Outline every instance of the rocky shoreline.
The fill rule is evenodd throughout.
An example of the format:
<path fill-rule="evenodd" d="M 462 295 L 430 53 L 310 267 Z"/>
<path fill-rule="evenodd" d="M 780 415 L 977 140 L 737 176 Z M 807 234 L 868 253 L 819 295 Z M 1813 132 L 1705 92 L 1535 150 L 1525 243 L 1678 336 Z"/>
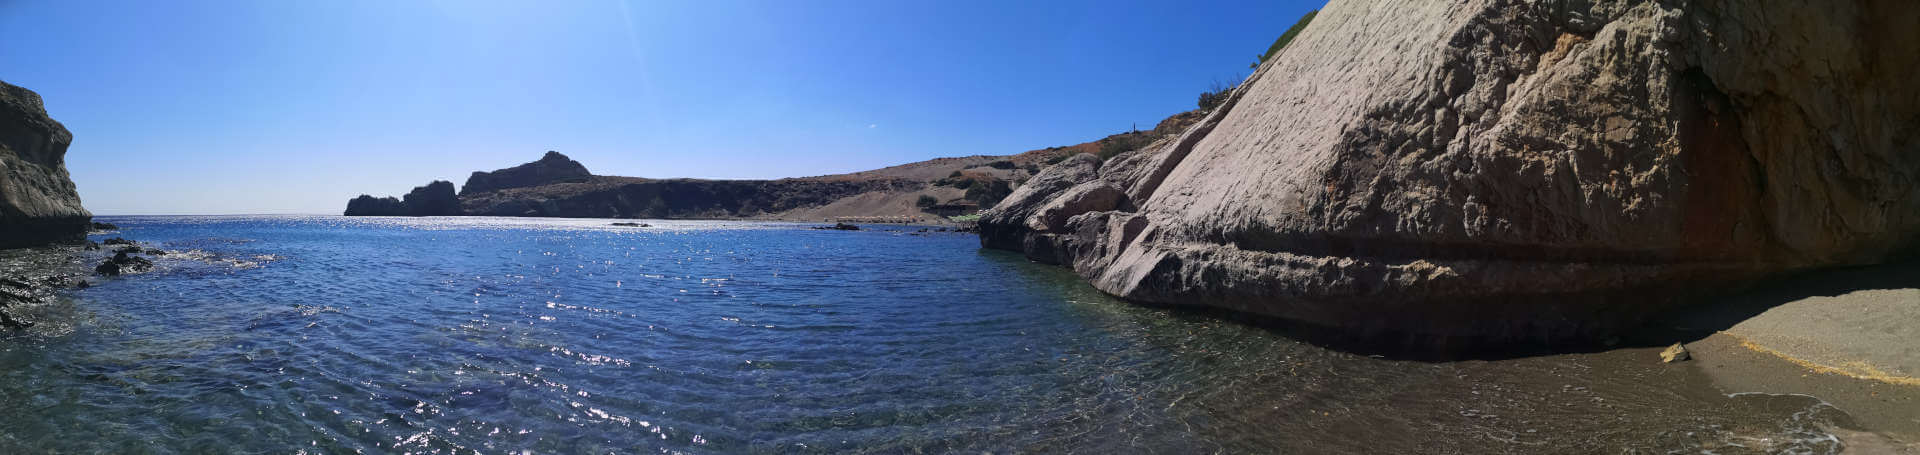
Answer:
<path fill-rule="evenodd" d="M 1724 294 L 1752 283 L 1824 267 L 1871 264 L 1908 257 L 1920 243 L 1920 157 L 1912 152 L 1920 90 L 1880 69 L 1920 62 L 1920 50 L 1872 45 L 1917 17 L 1915 7 L 1881 3 L 1838 9 L 1810 6 L 1757 9 L 1731 4 L 1669 10 L 1657 2 L 1619 1 L 1525 9 L 1490 0 L 1455 5 L 1355 0 L 1331 2 L 1306 28 L 1196 124 L 1178 135 L 1109 159 L 1077 156 L 1045 169 L 980 219 L 983 247 L 1017 251 L 1036 261 L 1069 266 L 1103 292 L 1141 303 L 1204 306 L 1269 316 L 1359 337 L 1422 347 L 1488 344 L 1589 344 L 1606 340 L 1696 296 Z M 1817 75 L 1800 59 L 1820 54 Z"/>
<path fill-rule="evenodd" d="M 143 273 L 154 269 L 153 259 L 175 253 L 120 237 L 113 237 L 97 242 L 82 239 L 81 243 L 61 243 L 22 248 L 0 249 L 0 328 L 15 330 L 28 329 L 36 324 L 32 319 L 13 314 L 9 308 L 21 305 L 45 304 L 58 297 L 63 290 L 88 288 L 99 281 L 130 274 Z M 89 223 L 95 229 L 92 233 L 103 234 L 112 232 L 117 227 L 104 223 Z"/>

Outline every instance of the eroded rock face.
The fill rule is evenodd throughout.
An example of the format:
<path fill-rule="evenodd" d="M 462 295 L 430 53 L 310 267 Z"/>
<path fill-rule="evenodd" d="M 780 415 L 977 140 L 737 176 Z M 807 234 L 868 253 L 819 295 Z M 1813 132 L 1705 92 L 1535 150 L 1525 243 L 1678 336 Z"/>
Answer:
<path fill-rule="evenodd" d="M 49 117 L 39 95 L 24 88 L 0 82 L 0 248 L 15 248 L 55 242 L 83 240 L 90 226 L 91 214 L 84 208 L 64 164 L 64 155 L 72 140 L 71 134 L 58 122 Z"/>
<path fill-rule="evenodd" d="M 592 175 L 582 164 L 554 151 L 548 151 L 541 159 L 520 165 L 490 172 L 477 171 L 473 172 L 458 194 L 463 196 L 510 188 L 530 187 L 565 181 L 582 181 Z"/>
<path fill-rule="evenodd" d="M 1023 185 L 1012 192 L 991 210 L 984 213 L 977 224 L 981 232 L 981 238 L 984 246 L 1019 251 L 1024 243 L 1023 234 L 1029 232 L 1027 219 L 1053 199 L 1072 187 L 1098 178 L 1101 160 L 1094 155 L 1082 153 L 1072 156 L 1044 169 Z"/>
<path fill-rule="evenodd" d="M 1097 167 L 1099 179 L 1115 182 L 1135 208 L 1074 215 L 1066 225 L 1017 223 L 1062 190 L 1010 197 L 982 220 L 982 245 L 1063 258 L 1102 291 L 1140 302 L 1225 307 L 1383 339 L 1594 340 L 1692 292 L 1722 290 L 1762 276 L 1815 267 L 1878 262 L 1914 247 L 1920 235 L 1920 93 L 1903 73 L 1920 65 L 1920 51 L 1906 34 L 1920 27 L 1920 4 L 1892 1 L 1805 3 L 1622 0 L 1581 2 L 1335 0 L 1288 48 L 1262 66 L 1226 102 L 1180 136 Z"/>

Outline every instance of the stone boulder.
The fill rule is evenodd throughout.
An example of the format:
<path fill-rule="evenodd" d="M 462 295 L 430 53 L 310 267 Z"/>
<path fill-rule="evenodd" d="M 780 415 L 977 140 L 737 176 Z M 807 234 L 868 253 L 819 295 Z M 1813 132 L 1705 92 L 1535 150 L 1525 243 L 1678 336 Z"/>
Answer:
<path fill-rule="evenodd" d="M 1070 218 L 1089 212 L 1106 211 L 1120 209 L 1125 202 L 1127 197 L 1124 191 L 1114 184 L 1103 180 L 1093 180 L 1076 185 L 1061 192 L 1036 208 L 1026 221 L 1027 228 L 1032 231 L 1041 232 L 1063 232 Z"/>
<path fill-rule="evenodd" d="M 1693 2 L 1685 9 L 1651 0 L 1533 3 L 1508 0 L 1333 0 L 1288 47 L 1271 58 L 1212 111 L 1177 137 L 1101 163 L 1076 164 L 1072 179 L 1023 187 L 980 220 L 983 246 L 1017 250 L 1070 248 L 1071 266 L 1104 292 L 1138 302 L 1216 307 L 1280 318 L 1366 339 L 1438 346 L 1450 341 L 1537 342 L 1599 340 L 1696 293 L 1725 291 L 1760 278 L 1818 267 L 1876 263 L 1914 250 L 1920 236 L 1920 86 L 1906 81 L 1906 70 L 1920 65 L 1920 47 L 1902 45 L 1920 24 L 1920 4 L 1887 1 L 1818 3 Z M 1133 206 L 1080 214 L 1064 225 L 1025 223 L 1038 208 L 1093 177 L 1116 183 Z"/>
<path fill-rule="evenodd" d="M 541 159 L 520 165 L 488 172 L 480 171 L 473 172 L 458 194 L 464 196 L 510 188 L 530 187 L 565 181 L 583 181 L 592 175 L 582 164 L 554 151 L 548 151 Z"/>
<path fill-rule="evenodd" d="M 1102 160 L 1094 155 L 1082 153 L 1074 155 L 1044 169 L 1013 191 L 992 209 L 985 211 L 977 222 L 983 244 L 989 247 L 1020 251 L 1024 242 L 1022 236 L 1029 231 L 1026 220 L 1053 199 L 1074 186 L 1097 179 Z"/>
<path fill-rule="evenodd" d="M 63 125 L 48 116 L 40 96 L 27 89 L 0 81 L 0 248 L 15 248 L 55 242 L 77 242 L 83 240 L 90 227 L 91 214 L 84 208 L 64 164 L 64 156 L 73 136 Z"/>

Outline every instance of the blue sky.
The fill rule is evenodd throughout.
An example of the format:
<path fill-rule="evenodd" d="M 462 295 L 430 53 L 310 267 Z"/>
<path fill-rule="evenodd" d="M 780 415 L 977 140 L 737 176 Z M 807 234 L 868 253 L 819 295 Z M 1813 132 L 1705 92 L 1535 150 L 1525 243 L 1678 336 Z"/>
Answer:
<path fill-rule="evenodd" d="M 125 2 L 0 0 L 0 79 L 40 92 L 51 114 L 76 135 L 66 159 L 86 206 L 97 214 L 338 213 L 357 194 L 397 195 L 435 178 L 463 183 L 467 173 L 531 161 L 547 150 L 563 151 L 599 174 L 651 177 L 774 178 L 855 171 L 943 156 L 1010 153 L 1087 141 L 1189 109 L 1209 83 L 1245 76 L 1248 64 L 1317 1 L 1217 2 L 1019 1 L 569 1 L 555 2 L 310 0 Z"/>

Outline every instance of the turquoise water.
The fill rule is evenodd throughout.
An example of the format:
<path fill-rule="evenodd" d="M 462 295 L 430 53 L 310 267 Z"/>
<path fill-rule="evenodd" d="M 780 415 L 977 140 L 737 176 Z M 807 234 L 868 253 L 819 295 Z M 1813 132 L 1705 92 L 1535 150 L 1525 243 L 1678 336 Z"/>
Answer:
<path fill-rule="evenodd" d="M 1099 294 L 1063 269 L 1032 264 L 1015 255 L 979 249 L 976 237 L 891 226 L 852 232 L 810 230 L 798 224 L 654 220 L 649 228 L 612 227 L 607 221 L 476 218 L 350 218 L 316 217 L 104 217 L 122 236 L 171 250 L 150 272 L 103 280 L 56 302 L 14 310 L 41 323 L 0 341 L 0 452 L 510 453 L 978 452 L 1662 452 L 1671 449 L 1832 451 L 1840 446 L 1824 429 L 1848 424 L 1848 416 L 1810 397 L 1721 394 L 1697 374 L 1646 361 L 1645 352 L 1440 363 L 1398 361 L 1321 349 L 1264 329 L 1183 312 L 1124 304 Z"/>

